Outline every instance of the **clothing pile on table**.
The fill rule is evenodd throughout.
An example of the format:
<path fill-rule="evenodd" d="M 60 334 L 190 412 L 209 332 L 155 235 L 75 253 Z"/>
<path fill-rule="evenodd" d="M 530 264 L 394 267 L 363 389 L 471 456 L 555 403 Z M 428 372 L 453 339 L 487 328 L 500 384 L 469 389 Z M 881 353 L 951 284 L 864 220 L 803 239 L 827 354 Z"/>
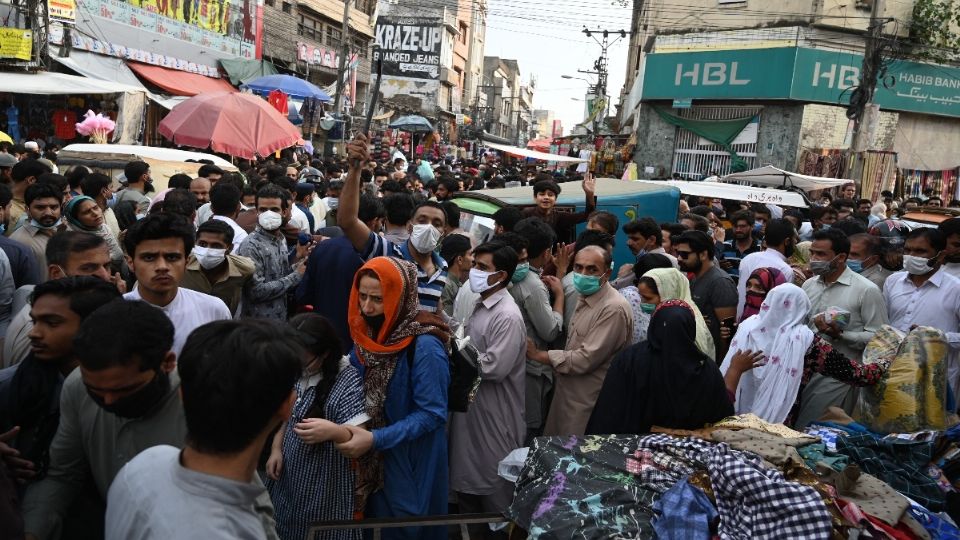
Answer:
<path fill-rule="evenodd" d="M 781 538 L 959 539 L 960 498 L 953 485 L 960 486 L 960 429 L 880 436 L 835 410 L 832 421 L 811 425 L 804 434 L 780 424 L 769 424 L 751 414 L 731 417 L 710 427 L 694 431 L 653 428 L 653 434 L 536 438 L 520 475 L 508 517 L 535 538 L 649 538 L 670 539 L 727 538 L 736 539 Z"/>

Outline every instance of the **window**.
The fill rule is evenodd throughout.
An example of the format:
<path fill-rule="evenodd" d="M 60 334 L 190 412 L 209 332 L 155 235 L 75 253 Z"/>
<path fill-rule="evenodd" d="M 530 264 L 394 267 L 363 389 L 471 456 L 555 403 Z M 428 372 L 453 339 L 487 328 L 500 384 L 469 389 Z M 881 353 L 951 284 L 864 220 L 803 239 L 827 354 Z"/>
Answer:
<path fill-rule="evenodd" d="M 305 37 L 319 42 L 322 41 L 323 35 L 323 23 L 317 20 L 311 18 L 301 13 L 298 18 L 298 34 Z"/>
<path fill-rule="evenodd" d="M 275 5 L 275 0 L 265 0 L 265 5 L 272 7 Z"/>
<path fill-rule="evenodd" d="M 282 11 L 285 13 L 291 13 L 292 6 L 290 3 L 286 2 L 282 2 Z"/>
<path fill-rule="evenodd" d="M 458 40 L 463 44 L 467 44 L 468 34 L 468 26 L 463 22 L 459 22 L 459 35 Z"/>
<path fill-rule="evenodd" d="M 353 44 L 354 49 L 356 50 L 359 57 L 363 58 L 367 58 L 368 54 L 368 45 L 367 41 L 361 38 L 355 38 Z"/>
<path fill-rule="evenodd" d="M 329 46 L 338 47 L 341 45 L 342 35 L 342 31 L 331 26 L 327 26 L 326 31 L 326 44 Z"/>

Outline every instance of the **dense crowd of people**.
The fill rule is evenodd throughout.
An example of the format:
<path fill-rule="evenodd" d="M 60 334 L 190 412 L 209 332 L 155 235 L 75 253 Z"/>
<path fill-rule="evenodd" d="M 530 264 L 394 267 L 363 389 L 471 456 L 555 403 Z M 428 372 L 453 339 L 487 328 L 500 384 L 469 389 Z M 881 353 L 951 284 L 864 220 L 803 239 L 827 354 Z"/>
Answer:
<path fill-rule="evenodd" d="M 863 350 L 884 324 L 904 333 L 925 326 L 941 332 L 949 346 L 945 374 L 951 414 L 960 382 L 960 217 L 912 229 L 897 218 L 905 211 L 945 205 L 937 197 L 857 199 L 854 185 L 821 195 L 809 210 L 691 197 L 680 200 L 676 221 L 661 223 L 643 215 L 629 222 L 598 208 L 592 175 L 503 166 L 492 154 L 475 161 L 372 159 L 367 139 L 358 135 L 341 160 L 292 155 L 241 164 L 235 173 L 205 163 L 194 177 L 178 173 L 157 193 L 147 162 L 128 162 L 119 191 L 110 177 L 78 165 L 60 173 L 55 154 L 7 144 L 0 150 L 0 335 L 3 339 L 0 376 L 0 529 L 4 538 L 305 538 L 311 523 L 505 511 L 514 486 L 498 475 L 498 462 L 539 436 L 648 433 L 653 426 L 695 430 L 737 412 L 802 429 L 834 406 L 852 414 L 859 388 L 880 383 L 890 364 L 864 361 Z M 497 210 L 490 235 L 462 229 L 457 191 L 529 186 L 531 206 Z M 584 212 L 558 211 L 556 198 L 573 181 L 582 185 Z M 452 358 L 475 357 L 477 381 L 466 390 L 454 380 Z M 444 538 L 445 527 L 407 527 L 384 530 L 384 538 Z M 635 256 L 631 264 L 614 265 L 613 250 L 620 236 Z M 317 538 L 359 539 L 362 530 L 344 525 Z M 476 537 L 506 537 L 486 526 L 470 526 Z M 909 390 L 919 399 L 936 390 L 919 386 Z"/>

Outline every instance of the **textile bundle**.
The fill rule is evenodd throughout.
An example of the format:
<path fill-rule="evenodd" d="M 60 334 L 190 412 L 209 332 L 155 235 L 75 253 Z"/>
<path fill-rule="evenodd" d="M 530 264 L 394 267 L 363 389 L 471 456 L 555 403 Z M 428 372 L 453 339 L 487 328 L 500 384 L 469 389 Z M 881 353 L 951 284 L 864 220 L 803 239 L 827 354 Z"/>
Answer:
<path fill-rule="evenodd" d="M 856 418 L 872 431 L 884 434 L 894 432 L 907 433 L 930 429 L 941 430 L 947 426 L 947 342 L 943 333 L 931 327 L 920 327 L 907 334 L 885 325 L 877 332 L 864 351 L 863 360 L 867 364 L 884 361 L 890 366 L 878 385 L 861 389 Z"/>
<path fill-rule="evenodd" d="M 960 533 L 949 515 L 936 513 L 952 509 L 954 478 L 935 466 L 936 462 L 953 472 L 953 456 L 960 453 L 952 441 L 960 431 L 882 437 L 847 418 L 812 426 L 803 434 L 779 424 L 770 424 L 753 415 L 740 415 L 696 431 L 656 429 L 650 434 L 536 438 L 516 484 L 515 497 L 507 515 L 534 538 L 657 538 L 666 539 L 847 538 L 859 533 L 861 538 L 960 538 Z"/>

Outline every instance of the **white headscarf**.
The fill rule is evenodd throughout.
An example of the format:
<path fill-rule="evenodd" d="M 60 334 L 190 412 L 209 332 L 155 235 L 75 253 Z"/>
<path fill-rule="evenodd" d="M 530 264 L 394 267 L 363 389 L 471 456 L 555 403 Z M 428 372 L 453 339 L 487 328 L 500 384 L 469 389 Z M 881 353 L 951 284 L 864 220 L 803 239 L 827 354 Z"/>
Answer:
<path fill-rule="evenodd" d="M 767 363 L 744 374 L 737 388 L 735 410 L 737 414 L 753 413 L 770 423 L 784 423 L 797 397 L 804 367 L 804 359 L 814 337 L 813 332 L 805 325 L 811 302 L 801 288 L 789 283 L 772 288 L 761 306 L 759 313 L 746 319 L 740 324 L 721 367 L 721 372 L 725 374 L 735 353 L 739 350 L 763 351 Z"/>

